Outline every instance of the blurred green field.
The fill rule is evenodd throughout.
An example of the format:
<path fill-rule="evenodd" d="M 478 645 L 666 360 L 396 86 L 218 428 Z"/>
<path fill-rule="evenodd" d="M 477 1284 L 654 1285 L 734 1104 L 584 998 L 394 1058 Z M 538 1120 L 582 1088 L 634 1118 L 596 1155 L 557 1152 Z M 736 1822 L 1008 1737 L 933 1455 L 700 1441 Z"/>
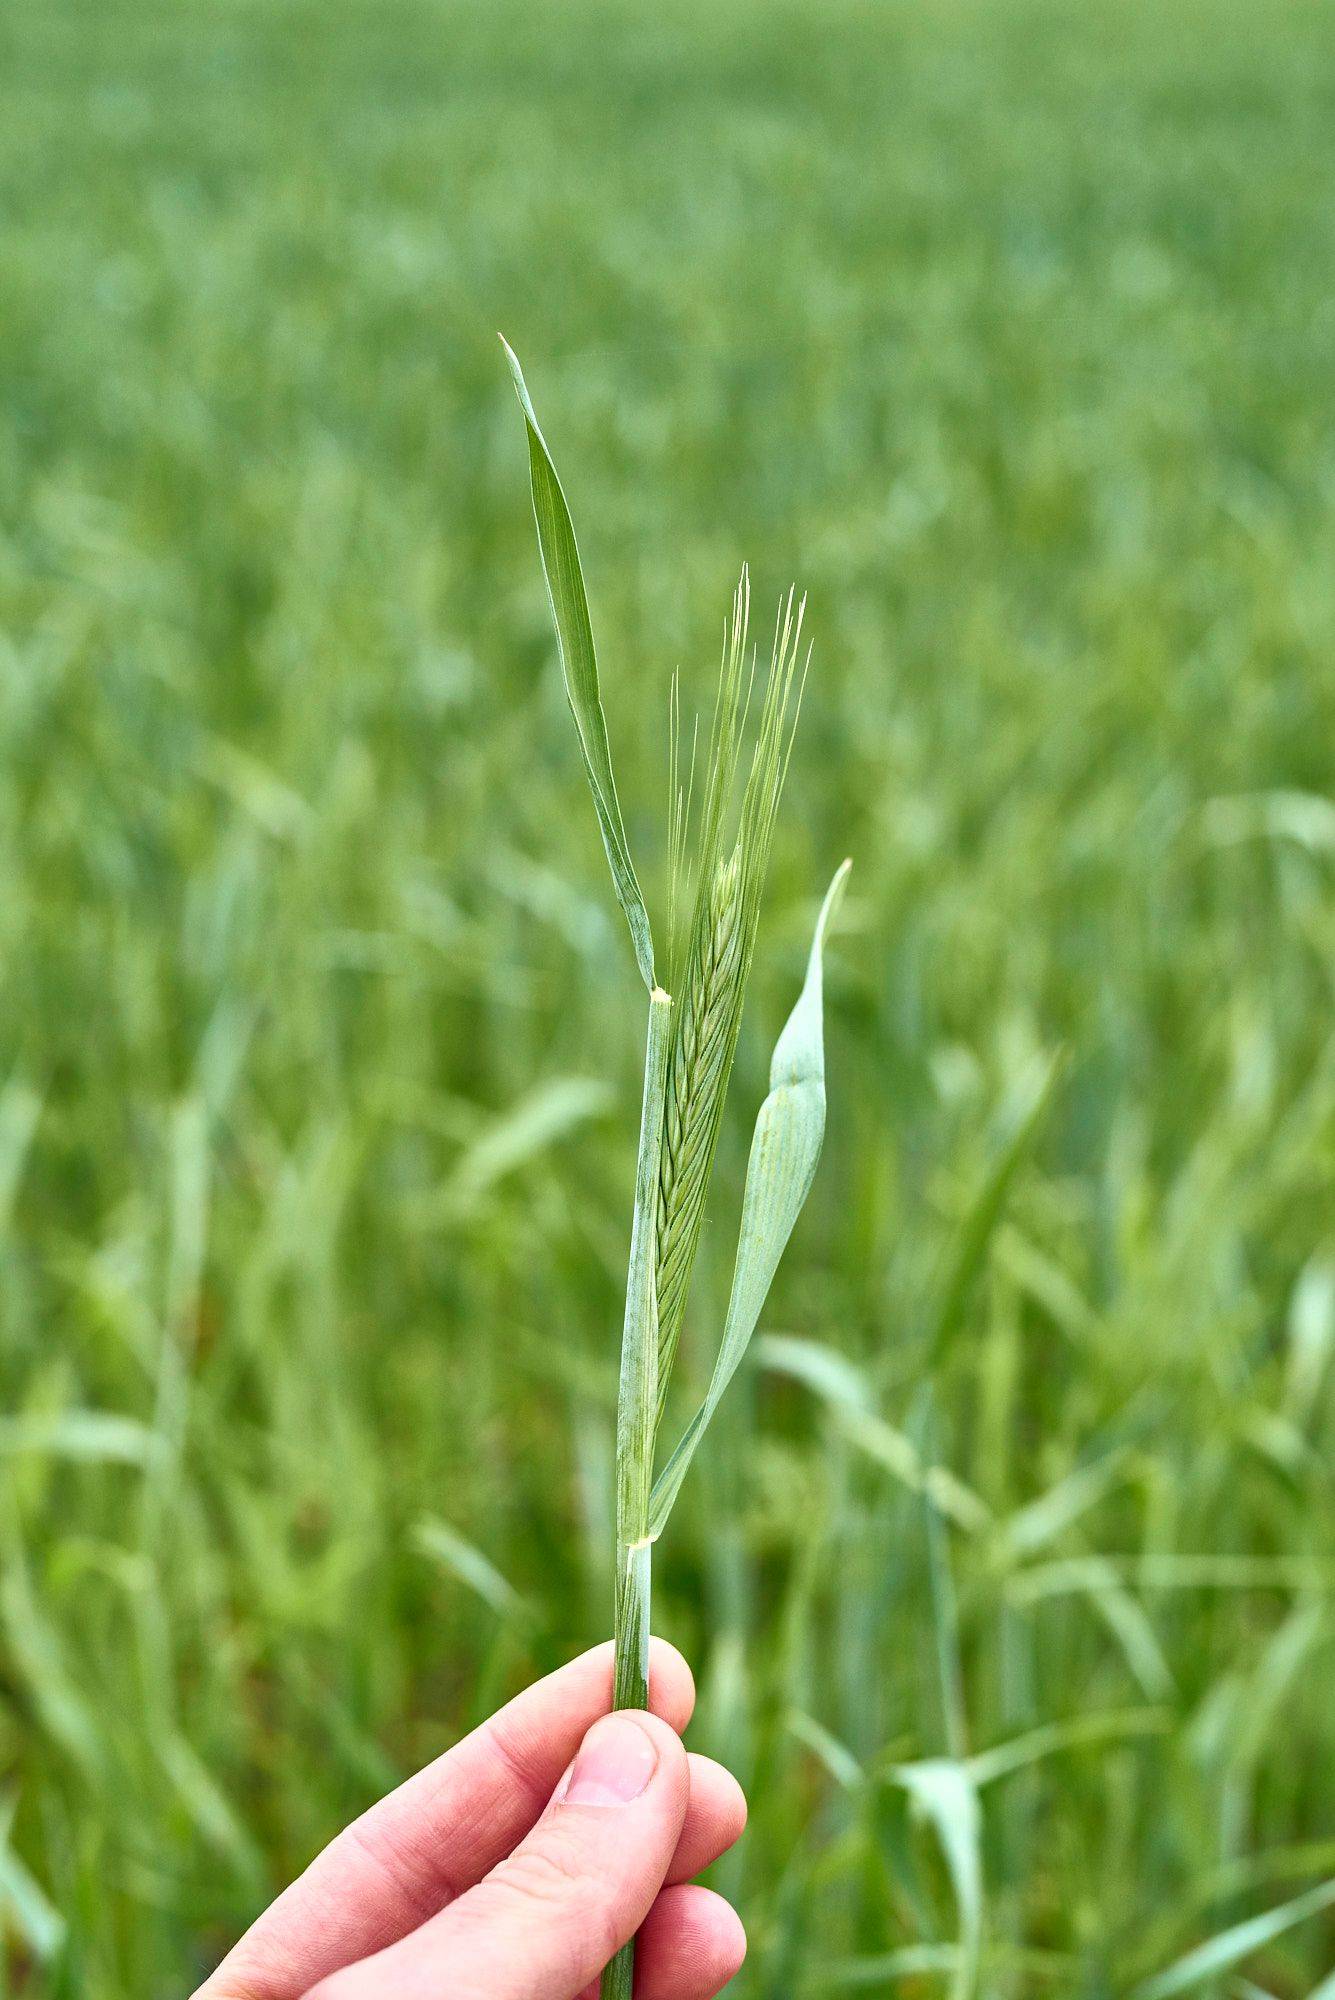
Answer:
<path fill-rule="evenodd" d="M 824 1162 L 748 1367 L 682 1500 L 656 1571 L 657 1621 L 699 1671 L 698 1745 L 727 1757 L 751 1792 L 751 1831 L 717 1876 L 749 1923 L 748 2000 L 957 1994 L 977 1862 L 985 2000 L 1127 2000 L 1196 1945 L 1335 1878 L 1335 1390 L 1335 564 L 1335 17 L 1326 5 L 967 0 L 459 7 L 419 0 L 10 0 L 0 16 L 0 966 L 0 1994 L 146 2000 L 181 1994 L 336 1825 L 526 1679 L 609 1631 L 610 1443 L 643 1013 L 565 711 L 534 543 L 520 421 L 493 330 L 521 353 L 580 527 L 631 842 L 662 893 L 668 677 L 707 700 L 735 572 L 750 559 L 761 629 L 790 577 L 808 589 L 815 653 L 683 1364 L 682 1404 L 708 1371 L 751 1120 L 824 881 L 846 851 L 856 874 L 829 966 L 830 1125 Z M 1316 1896 L 1259 1948 L 1156 1990 L 1301 2000 L 1335 1964 L 1335 1921 Z M 952 1877 L 902 1767 L 932 1759 L 967 1831 Z M 1044 1059 L 1066 1063 L 1027 1148 L 1013 1149 Z"/>

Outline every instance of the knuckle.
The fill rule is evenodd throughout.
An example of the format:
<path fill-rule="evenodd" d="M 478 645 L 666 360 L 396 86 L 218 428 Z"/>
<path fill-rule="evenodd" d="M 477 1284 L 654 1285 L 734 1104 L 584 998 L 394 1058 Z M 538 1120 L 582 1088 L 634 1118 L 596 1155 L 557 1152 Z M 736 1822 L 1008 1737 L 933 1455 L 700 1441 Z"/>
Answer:
<path fill-rule="evenodd" d="M 532 1903 L 547 1909 L 580 1900 L 588 1891 L 588 1879 L 577 1854 L 565 1843 L 553 1841 L 521 1848 L 498 1867 L 494 1879 L 503 1889 L 521 1902 Z"/>
<path fill-rule="evenodd" d="M 602 1964 L 613 1955 L 621 1941 L 609 1888 L 596 1878 L 574 1844 L 549 1836 L 546 1840 L 517 1850 L 497 1867 L 485 1881 L 454 1905 L 455 1916 L 468 1916 L 484 1930 L 511 1920 L 539 1930 L 554 1962 L 568 1946 L 573 1977 L 577 1960 L 582 1965 L 592 1951 Z"/>
<path fill-rule="evenodd" d="M 361 1853 L 375 1870 L 403 1900 L 418 1923 L 425 1921 L 451 1899 L 455 1892 L 444 1871 L 430 1854 L 415 1848 L 412 1843 L 386 1829 L 373 1810 L 350 1824 L 343 1838 Z"/>

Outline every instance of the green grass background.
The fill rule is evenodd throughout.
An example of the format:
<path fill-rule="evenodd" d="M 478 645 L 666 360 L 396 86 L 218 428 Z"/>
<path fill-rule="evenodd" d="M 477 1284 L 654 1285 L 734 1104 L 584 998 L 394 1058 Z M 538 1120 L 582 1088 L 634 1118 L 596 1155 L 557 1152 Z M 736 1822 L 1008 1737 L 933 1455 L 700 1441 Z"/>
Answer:
<path fill-rule="evenodd" d="M 493 329 L 521 353 L 580 527 L 630 839 L 661 909 L 668 676 L 707 703 L 729 590 L 749 558 L 762 632 L 790 577 L 808 589 L 814 653 L 677 1405 L 701 1388 L 723 1302 L 746 1138 L 822 885 L 845 851 L 856 870 L 829 971 L 830 1124 L 824 1163 L 748 1367 L 684 1496 L 657 1569 L 657 1621 L 699 1671 L 698 1745 L 728 1757 L 751 1792 L 751 1831 L 717 1876 L 750 1925 L 748 1997 L 960 1991 L 958 1872 L 982 1871 L 982 1995 L 1122 2000 L 1197 1943 L 1335 1877 L 1334 1438 L 1335 770 L 1335 19 L 1327 6 L 971 0 L 460 7 L 420 0 L 10 0 L 0 15 L 0 965 L 0 1895 L 4 1994 L 134 2000 L 180 1995 L 337 1825 L 524 1681 L 609 1630 L 610 1439 L 643 1015 L 565 712 L 529 512 L 521 425 Z M 954 1878 L 895 1771 L 1019 1742 Z M 1335 1962 L 1335 1926 L 1318 1912 L 1192 1992 L 1301 2000 Z M 1066 1050 L 1061 1080 L 1004 1189 L 1009 1148 L 1046 1055 Z"/>

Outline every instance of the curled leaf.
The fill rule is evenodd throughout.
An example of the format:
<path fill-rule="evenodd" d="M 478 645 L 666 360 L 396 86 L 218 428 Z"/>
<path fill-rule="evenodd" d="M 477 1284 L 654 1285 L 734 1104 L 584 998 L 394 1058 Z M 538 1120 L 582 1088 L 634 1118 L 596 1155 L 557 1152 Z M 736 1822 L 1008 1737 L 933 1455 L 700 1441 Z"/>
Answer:
<path fill-rule="evenodd" d="M 904 1788 L 918 1814 L 932 1825 L 946 1861 L 959 1915 L 960 1939 L 951 1990 L 952 2000 L 968 2000 L 975 1990 L 982 1944 L 984 1909 L 982 1854 L 982 1816 L 976 1781 L 967 1763 L 949 1758 L 935 1758 L 893 1767 L 889 1777 Z"/>
<path fill-rule="evenodd" d="M 770 1089 L 758 1115 L 749 1158 L 736 1263 L 724 1330 L 708 1391 L 655 1484 L 650 1511 L 651 1534 L 660 1535 L 697 1447 L 746 1351 L 764 1305 L 776 1269 L 812 1183 L 823 1140 L 826 1106 L 823 1035 L 823 943 L 851 864 L 845 860 L 831 882 L 818 917 L 801 994 L 777 1042 L 770 1066 Z"/>

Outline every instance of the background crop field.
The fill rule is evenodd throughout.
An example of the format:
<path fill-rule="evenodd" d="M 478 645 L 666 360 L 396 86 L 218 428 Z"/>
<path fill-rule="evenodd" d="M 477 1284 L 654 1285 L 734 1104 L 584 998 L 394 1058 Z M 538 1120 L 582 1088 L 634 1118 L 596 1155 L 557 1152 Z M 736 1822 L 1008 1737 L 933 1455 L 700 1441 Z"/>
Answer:
<path fill-rule="evenodd" d="M 1314 3 L 657 0 L 653 6 L 400 0 L 8 0 L 0 14 L 0 1408 L 0 1991 L 27 2000 L 168 2000 L 342 1821 L 528 1677 L 609 1631 L 610 1434 L 643 1015 L 564 707 L 532 531 L 521 426 L 494 329 L 521 353 L 580 527 L 632 845 L 662 892 L 667 680 L 707 700 L 735 573 L 751 560 L 761 632 L 790 577 L 808 588 L 815 661 L 773 872 L 680 1393 L 699 1392 L 722 1303 L 745 1144 L 823 882 L 846 851 L 856 872 L 829 962 L 830 1125 L 824 1164 L 747 1369 L 680 1504 L 657 1570 L 657 1621 L 699 1671 L 698 1745 L 727 1757 L 751 1792 L 751 1831 L 718 1875 L 750 1925 L 747 1999 L 963 1993 L 975 1920 L 986 2000 L 1185 1992 L 1301 2000 L 1335 1964 L 1335 1681 L 1335 1038 L 1335 13 Z M 1172 1985 L 1146 1985 L 1203 1940 L 1299 1899 L 1292 1923 Z"/>

